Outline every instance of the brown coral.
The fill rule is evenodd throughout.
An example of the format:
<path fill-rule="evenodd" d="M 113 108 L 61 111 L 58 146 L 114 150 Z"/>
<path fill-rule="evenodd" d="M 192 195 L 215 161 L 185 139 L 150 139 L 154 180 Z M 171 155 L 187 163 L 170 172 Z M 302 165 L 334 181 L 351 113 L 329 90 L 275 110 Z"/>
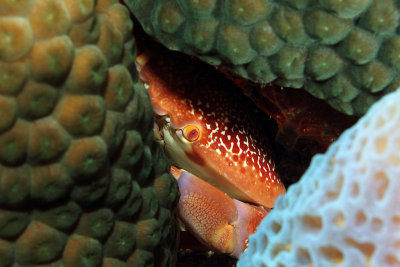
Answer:
<path fill-rule="evenodd" d="M 148 261 L 160 266 L 169 266 L 173 263 L 176 233 L 171 212 L 175 204 L 178 193 L 175 181 L 169 173 L 169 166 L 152 139 L 152 109 L 146 91 L 138 82 L 134 63 L 135 51 L 133 46 L 132 25 L 127 9 L 115 0 L 43 0 L 9 1 L 0 0 L 0 266 L 51 264 L 59 266 L 108 266 L 129 261 L 130 266 L 140 266 Z M 137 227 L 148 230 L 139 235 L 135 232 Z M 146 255 L 146 260 L 135 258 L 142 254 Z"/>

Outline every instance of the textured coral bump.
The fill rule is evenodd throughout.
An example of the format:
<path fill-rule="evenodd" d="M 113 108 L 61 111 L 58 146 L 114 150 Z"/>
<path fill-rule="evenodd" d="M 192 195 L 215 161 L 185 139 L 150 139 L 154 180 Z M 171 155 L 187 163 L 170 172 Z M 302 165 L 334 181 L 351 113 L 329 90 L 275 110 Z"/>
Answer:
<path fill-rule="evenodd" d="M 274 209 L 260 225 L 255 235 L 251 236 L 248 248 L 241 256 L 237 266 L 340 266 L 400 266 L 400 195 L 398 191 L 400 187 L 400 99 L 399 88 L 396 92 L 389 94 L 373 105 L 366 115 L 360 119 L 356 125 L 345 131 L 342 135 L 328 150 L 325 154 L 315 156 L 310 167 L 298 183 L 290 187 L 286 195 L 278 198 Z"/>
<path fill-rule="evenodd" d="M 131 32 L 133 27 L 128 10 L 116 0 L 0 0 L 0 266 L 142 266 L 146 265 L 169 266 L 173 264 L 176 245 L 172 211 L 178 198 L 178 187 L 168 171 L 169 167 L 160 150 L 153 140 L 153 123 L 151 103 L 144 87 L 139 83 L 135 65 L 135 41 Z"/>
<path fill-rule="evenodd" d="M 363 115 L 372 103 L 399 86 L 400 63 L 398 55 L 400 50 L 399 23 L 400 13 L 398 0 L 359 0 L 333 1 L 329 0 L 309 1 L 299 0 L 283 1 L 261 0 L 215 0 L 195 1 L 173 0 L 164 1 L 156 0 L 125 0 L 127 4 L 143 26 L 144 30 L 155 37 L 170 49 L 177 50 L 196 56 L 210 64 L 227 69 L 244 78 L 261 83 L 272 82 L 280 86 L 302 88 L 318 98 L 323 99 L 340 112 L 350 115 Z"/>

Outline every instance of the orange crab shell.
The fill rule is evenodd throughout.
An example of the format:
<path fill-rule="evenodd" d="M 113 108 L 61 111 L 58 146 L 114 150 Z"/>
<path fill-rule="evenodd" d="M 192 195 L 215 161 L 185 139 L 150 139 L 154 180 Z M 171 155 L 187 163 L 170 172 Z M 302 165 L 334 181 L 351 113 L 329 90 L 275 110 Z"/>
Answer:
<path fill-rule="evenodd" d="M 211 184 L 219 188 L 233 198 L 248 202 L 256 203 L 265 207 L 272 207 L 276 198 L 285 192 L 285 188 L 277 175 L 265 135 L 257 129 L 257 123 L 253 117 L 254 111 L 241 103 L 241 98 L 234 93 L 226 90 L 224 85 L 214 83 L 196 74 L 195 70 L 188 69 L 186 65 L 178 64 L 171 59 L 164 58 L 159 54 L 144 53 L 137 57 L 141 79 L 148 83 L 148 90 L 156 114 L 169 116 L 171 127 L 177 131 L 188 125 L 195 125 L 200 130 L 200 136 L 196 141 L 192 142 L 190 148 L 184 151 L 185 157 L 198 166 L 193 170 L 184 166 L 179 166 L 204 179 Z M 202 169 L 204 173 L 198 173 L 197 169 Z"/>

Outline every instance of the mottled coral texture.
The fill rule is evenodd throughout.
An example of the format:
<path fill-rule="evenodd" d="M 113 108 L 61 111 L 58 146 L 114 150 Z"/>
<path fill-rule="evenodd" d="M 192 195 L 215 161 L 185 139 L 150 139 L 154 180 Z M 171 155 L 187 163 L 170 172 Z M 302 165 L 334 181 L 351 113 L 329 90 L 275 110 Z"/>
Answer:
<path fill-rule="evenodd" d="M 400 46 L 399 25 L 400 13 L 399 2 L 394 0 L 345 0 L 341 1 L 321 0 L 283 0 L 279 1 L 265 0 L 124 0 L 142 24 L 145 31 L 154 36 L 169 48 L 194 55 L 213 65 L 226 68 L 243 77 L 264 84 L 270 82 L 287 87 L 303 88 L 316 97 L 326 100 L 332 107 L 348 115 L 362 115 L 368 110 L 369 106 L 383 95 L 396 89 L 400 84 Z"/>
<path fill-rule="evenodd" d="M 151 105 L 146 91 L 139 82 L 135 66 L 135 42 L 131 33 L 133 25 L 127 9 L 115 0 L 0 0 L 0 266 L 29 266 L 47 264 L 58 266 L 168 266 L 173 263 L 176 243 L 176 234 L 172 212 L 177 200 L 178 192 L 176 182 L 169 173 L 169 167 L 163 155 L 153 140 L 153 122 Z"/>
<path fill-rule="evenodd" d="M 289 187 L 288 192 L 277 200 L 274 209 L 259 226 L 256 233 L 250 239 L 248 249 L 240 256 L 238 267 L 247 266 L 279 266 L 283 267 L 306 266 L 400 266 L 400 143 L 400 89 L 380 99 L 353 127 L 344 132 L 340 138 L 332 145 L 325 154 L 315 156 L 309 168 L 299 182 Z"/>

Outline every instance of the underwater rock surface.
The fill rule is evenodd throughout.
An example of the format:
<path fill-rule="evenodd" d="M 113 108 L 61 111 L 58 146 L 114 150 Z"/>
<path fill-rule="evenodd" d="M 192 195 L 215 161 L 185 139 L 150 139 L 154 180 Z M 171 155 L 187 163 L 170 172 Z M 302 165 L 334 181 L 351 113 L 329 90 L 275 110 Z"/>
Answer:
<path fill-rule="evenodd" d="M 124 0 L 141 23 L 145 31 L 152 35 L 169 48 L 197 56 L 210 64 L 227 69 L 247 79 L 264 84 L 270 82 L 286 87 L 303 88 L 316 97 L 326 101 L 337 110 L 348 115 L 363 115 L 371 105 L 382 96 L 396 89 L 400 84 L 400 62 L 397 56 L 400 52 L 399 20 L 400 16 L 399 2 L 393 0 L 321 1 L 223 0 L 204 0 L 200 1 L 180 0 Z"/>
<path fill-rule="evenodd" d="M 400 89 L 393 93 L 387 95 L 371 107 L 367 114 L 352 127 L 344 132 L 338 140 L 332 144 L 325 154 L 315 156 L 310 166 L 299 182 L 289 187 L 287 193 L 276 200 L 274 210 L 263 220 L 256 232 L 250 239 L 248 248 L 239 259 L 238 266 L 332 266 L 336 265 L 347 266 L 400 266 L 399 246 L 400 242 L 400 198 L 398 192 L 400 185 L 400 109 L 398 104 L 400 100 Z"/>
<path fill-rule="evenodd" d="M 0 1 L 0 266 L 21 266 L 47 264 L 62 266 L 169 266 L 173 264 L 176 252 L 176 234 L 175 223 L 172 213 L 179 195 L 176 182 L 169 172 L 169 165 L 153 138 L 153 113 L 147 92 L 139 82 L 135 64 L 135 42 L 131 32 L 133 25 L 127 8 L 113 0 L 72 1 L 42 0 Z"/>

